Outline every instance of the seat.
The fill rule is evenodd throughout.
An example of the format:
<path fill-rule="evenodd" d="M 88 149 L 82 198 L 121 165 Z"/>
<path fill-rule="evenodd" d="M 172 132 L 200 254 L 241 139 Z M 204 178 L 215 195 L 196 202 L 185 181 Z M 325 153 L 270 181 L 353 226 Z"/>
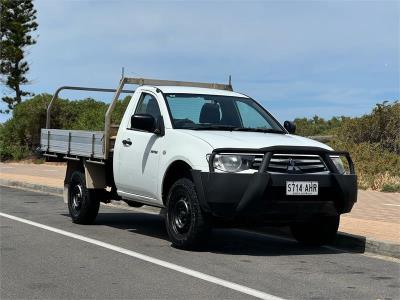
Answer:
<path fill-rule="evenodd" d="M 199 121 L 201 123 L 207 123 L 216 124 L 220 123 L 220 117 L 221 119 L 219 105 L 214 103 L 205 103 L 202 107 L 200 114 Z"/>

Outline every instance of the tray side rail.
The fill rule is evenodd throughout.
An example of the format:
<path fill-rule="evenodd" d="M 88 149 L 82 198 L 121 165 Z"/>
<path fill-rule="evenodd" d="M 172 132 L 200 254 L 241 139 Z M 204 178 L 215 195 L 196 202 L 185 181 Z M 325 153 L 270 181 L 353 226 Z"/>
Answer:
<path fill-rule="evenodd" d="M 104 132 L 100 131 L 63 130 L 62 129 L 41 129 L 41 140 L 40 147 L 42 152 L 49 156 L 56 156 L 60 154 L 64 155 L 64 158 L 83 157 L 103 160 L 104 156 L 103 148 Z"/>

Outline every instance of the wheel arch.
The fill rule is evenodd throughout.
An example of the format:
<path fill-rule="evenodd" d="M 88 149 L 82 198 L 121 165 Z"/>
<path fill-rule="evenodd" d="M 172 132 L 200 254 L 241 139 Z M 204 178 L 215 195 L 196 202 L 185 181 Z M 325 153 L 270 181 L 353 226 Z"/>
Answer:
<path fill-rule="evenodd" d="M 168 192 L 170 188 L 177 179 L 182 178 L 187 178 L 193 180 L 191 173 L 192 167 L 186 162 L 182 160 L 176 160 L 170 164 L 166 170 L 162 182 L 162 189 L 161 194 L 163 203 L 165 206 L 168 193 Z"/>
<path fill-rule="evenodd" d="M 74 171 L 79 171 L 83 173 L 85 177 L 86 185 L 87 189 L 103 189 L 107 186 L 106 173 L 106 166 L 102 165 L 87 163 L 85 160 L 81 159 L 76 161 L 70 159 L 67 163 L 67 167 L 64 180 L 63 199 L 66 204 L 68 200 L 68 191 L 71 177 Z"/>

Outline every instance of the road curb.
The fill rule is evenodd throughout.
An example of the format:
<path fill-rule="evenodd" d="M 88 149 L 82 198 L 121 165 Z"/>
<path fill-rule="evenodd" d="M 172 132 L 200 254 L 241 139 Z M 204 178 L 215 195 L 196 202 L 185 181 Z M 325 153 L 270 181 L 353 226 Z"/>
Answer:
<path fill-rule="evenodd" d="M 335 241 L 329 246 L 353 252 L 362 253 L 366 252 L 400 259 L 400 245 L 368 238 L 363 236 L 340 232 L 339 232 Z M 12 180 L 0 179 L 0 186 L 4 186 L 17 188 L 50 194 L 59 196 L 63 196 L 63 188 L 49 186 Z M 288 229 L 265 228 L 257 231 L 274 235 L 282 235 L 290 238 L 290 233 Z M 140 209 L 154 213 L 151 209 L 147 209 L 146 206 Z"/>
<path fill-rule="evenodd" d="M 12 180 L 4 179 L 0 179 L 0 186 L 4 186 L 18 188 L 28 190 L 37 191 L 48 194 L 57 195 L 61 195 L 62 197 L 63 192 L 63 188 L 49 186 L 32 183 L 25 182 Z"/>
<path fill-rule="evenodd" d="M 366 252 L 386 256 L 392 257 L 400 259 L 400 244 L 394 244 L 389 242 L 381 241 L 365 237 L 365 236 L 356 235 L 342 232 L 338 233 L 336 241 L 331 245 L 338 248 L 362 253 Z"/>

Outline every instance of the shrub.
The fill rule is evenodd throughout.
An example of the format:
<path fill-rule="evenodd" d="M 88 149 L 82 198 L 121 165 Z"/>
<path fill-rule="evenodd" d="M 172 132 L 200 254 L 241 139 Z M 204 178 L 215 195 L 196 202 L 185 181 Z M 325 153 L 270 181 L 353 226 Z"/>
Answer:
<path fill-rule="evenodd" d="M 359 187 L 365 189 L 370 188 L 376 190 L 396 190 L 400 184 L 400 103 L 396 101 L 392 103 L 384 102 L 381 104 L 377 104 L 370 114 L 355 118 L 342 117 L 325 120 L 316 116 L 311 119 L 296 119 L 295 122 L 297 126 L 297 134 L 305 136 L 320 135 L 335 135 L 334 139 L 329 143 L 334 149 L 349 151 L 355 164 L 359 182 Z"/>
<path fill-rule="evenodd" d="M 345 119 L 337 132 L 338 137 L 341 141 L 355 143 L 366 143 L 379 144 L 384 149 L 400 155 L 400 103 L 397 101 L 389 105 L 387 101 L 376 105 L 371 114 L 356 118 L 349 118 Z"/>
<path fill-rule="evenodd" d="M 12 119 L 3 124 L 0 124 L 0 160 L 3 161 L 8 159 L 12 159 L 19 160 L 27 156 L 30 152 L 28 147 L 25 143 L 25 137 L 20 135 L 20 134 L 16 129 L 15 123 Z"/>
<path fill-rule="evenodd" d="M 400 184 L 384 184 L 381 190 L 383 192 L 400 192 Z"/>
<path fill-rule="evenodd" d="M 303 136 L 329 135 L 334 134 L 336 130 L 340 127 L 344 120 L 349 119 L 346 117 L 334 117 L 330 120 L 326 120 L 315 115 L 312 119 L 302 118 L 297 118 L 293 121 L 296 125 L 296 134 Z"/>
<path fill-rule="evenodd" d="M 385 184 L 393 185 L 400 184 L 400 177 L 399 173 L 400 167 L 400 156 L 383 148 L 379 143 L 360 143 L 358 144 L 350 142 L 344 142 L 339 140 L 335 140 L 330 143 L 333 149 L 349 151 L 355 165 L 356 171 L 358 178 L 359 188 L 366 189 L 381 190 Z"/>

